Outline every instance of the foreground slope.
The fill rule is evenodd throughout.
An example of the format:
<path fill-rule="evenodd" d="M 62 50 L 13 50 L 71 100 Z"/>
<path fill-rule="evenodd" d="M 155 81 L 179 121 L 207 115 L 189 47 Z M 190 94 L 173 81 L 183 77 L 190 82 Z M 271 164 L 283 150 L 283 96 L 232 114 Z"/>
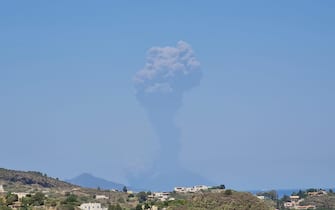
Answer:
<path fill-rule="evenodd" d="M 249 193 L 241 192 L 236 192 L 230 191 L 229 193 L 225 192 L 215 193 L 211 192 L 207 192 L 199 194 L 196 194 L 190 197 L 183 202 L 172 202 L 166 209 L 175 210 L 209 210 L 207 209 L 216 210 L 274 210 L 275 208 L 269 204 L 261 200 Z"/>

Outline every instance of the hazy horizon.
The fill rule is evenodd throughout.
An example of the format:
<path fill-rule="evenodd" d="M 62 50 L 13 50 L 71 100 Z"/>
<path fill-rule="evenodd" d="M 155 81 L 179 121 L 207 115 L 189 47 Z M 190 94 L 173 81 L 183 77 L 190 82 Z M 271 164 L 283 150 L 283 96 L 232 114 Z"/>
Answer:
<path fill-rule="evenodd" d="M 181 2 L 176 0 L 160 2 L 152 1 L 65 1 L 49 2 L 36 0 L 27 2 L 5 1 L 0 3 L 0 146 L 0 167 L 23 170 L 36 170 L 61 179 L 69 179 L 86 172 L 108 180 L 128 185 L 148 178 L 146 184 L 155 179 L 161 188 L 186 180 L 191 183 L 204 180 L 214 184 L 224 184 L 229 188 L 246 190 L 269 189 L 321 188 L 334 187 L 335 109 L 335 50 L 335 1 L 282 1 L 278 2 L 262 1 L 203 1 Z M 166 182 L 161 182 L 167 177 L 173 177 Z"/>

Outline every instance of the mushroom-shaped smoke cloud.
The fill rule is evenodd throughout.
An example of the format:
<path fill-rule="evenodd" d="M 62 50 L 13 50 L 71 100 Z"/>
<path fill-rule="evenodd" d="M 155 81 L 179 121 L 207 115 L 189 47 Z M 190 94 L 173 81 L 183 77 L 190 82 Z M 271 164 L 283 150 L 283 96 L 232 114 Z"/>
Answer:
<path fill-rule="evenodd" d="M 176 47 L 153 47 L 148 51 L 147 62 L 144 68 L 135 74 L 135 86 L 138 94 L 165 94 L 182 93 L 186 90 L 191 88 L 199 83 L 201 74 L 200 69 L 200 63 L 196 59 L 190 45 L 183 41 L 179 41 Z"/>
<path fill-rule="evenodd" d="M 180 133 L 174 122 L 174 117 L 181 105 L 184 92 L 198 85 L 200 82 L 202 75 L 199 61 L 195 58 L 194 53 L 190 45 L 183 41 L 179 41 L 176 47 L 153 47 L 148 50 L 145 67 L 137 72 L 134 78 L 134 84 L 136 91 L 136 97 L 147 113 L 150 121 L 159 139 L 160 145 L 159 157 L 156 162 L 155 169 L 158 173 L 162 173 L 173 170 L 179 167 L 178 159 L 180 148 Z"/>

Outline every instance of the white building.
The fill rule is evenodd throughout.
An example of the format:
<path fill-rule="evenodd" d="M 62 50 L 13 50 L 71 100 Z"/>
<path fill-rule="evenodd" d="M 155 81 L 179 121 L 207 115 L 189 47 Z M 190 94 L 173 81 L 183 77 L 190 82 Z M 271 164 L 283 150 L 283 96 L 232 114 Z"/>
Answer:
<path fill-rule="evenodd" d="M 98 199 L 108 199 L 108 197 L 104 195 L 96 195 L 95 198 Z"/>
<path fill-rule="evenodd" d="M 18 199 L 21 199 L 25 197 L 31 193 L 19 192 L 14 192 L 11 194 L 14 194 L 18 196 Z"/>
<path fill-rule="evenodd" d="M 284 205 L 285 208 L 292 208 L 294 206 L 292 202 L 285 202 Z"/>
<path fill-rule="evenodd" d="M 174 190 L 176 192 L 182 193 L 187 192 L 186 189 L 186 187 L 175 187 Z"/>
<path fill-rule="evenodd" d="M 4 193 L 5 191 L 2 184 L 1 186 L 0 184 L 0 193 Z"/>
<path fill-rule="evenodd" d="M 165 201 L 169 199 L 170 193 L 171 192 L 155 192 L 149 197 L 152 198 L 159 199 L 161 201 Z"/>
<path fill-rule="evenodd" d="M 261 200 L 265 200 L 265 196 L 257 196 L 257 198 Z"/>
<path fill-rule="evenodd" d="M 82 210 L 107 210 L 107 208 L 102 208 L 100 203 L 85 203 L 81 204 L 79 208 Z"/>
<path fill-rule="evenodd" d="M 209 188 L 208 186 L 202 185 L 196 185 L 198 186 L 188 187 L 175 187 L 174 190 L 175 192 L 184 193 L 193 193 L 198 192 L 202 190 L 208 190 Z"/>
<path fill-rule="evenodd" d="M 192 187 L 197 191 L 203 190 L 207 190 L 210 188 L 207 186 L 203 185 L 200 185 Z"/>

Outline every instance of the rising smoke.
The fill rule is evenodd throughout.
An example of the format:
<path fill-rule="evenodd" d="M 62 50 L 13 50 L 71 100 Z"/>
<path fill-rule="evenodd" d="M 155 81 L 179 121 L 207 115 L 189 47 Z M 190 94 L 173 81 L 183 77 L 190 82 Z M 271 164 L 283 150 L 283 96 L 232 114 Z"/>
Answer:
<path fill-rule="evenodd" d="M 179 108 L 181 107 L 184 93 L 194 87 L 199 85 L 202 75 L 199 61 L 195 58 L 194 53 L 190 45 L 183 41 L 179 41 L 176 47 L 153 47 L 148 50 L 145 67 L 137 72 L 134 78 L 134 84 L 136 91 L 136 96 L 139 102 L 145 110 L 152 125 L 159 139 L 159 143 L 160 147 L 159 156 L 156 160 L 154 171 L 164 174 L 176 170 L 180 170 L 178 158 L 180 153 L 180 129 L 175 125 L 174 118 Z"/>

